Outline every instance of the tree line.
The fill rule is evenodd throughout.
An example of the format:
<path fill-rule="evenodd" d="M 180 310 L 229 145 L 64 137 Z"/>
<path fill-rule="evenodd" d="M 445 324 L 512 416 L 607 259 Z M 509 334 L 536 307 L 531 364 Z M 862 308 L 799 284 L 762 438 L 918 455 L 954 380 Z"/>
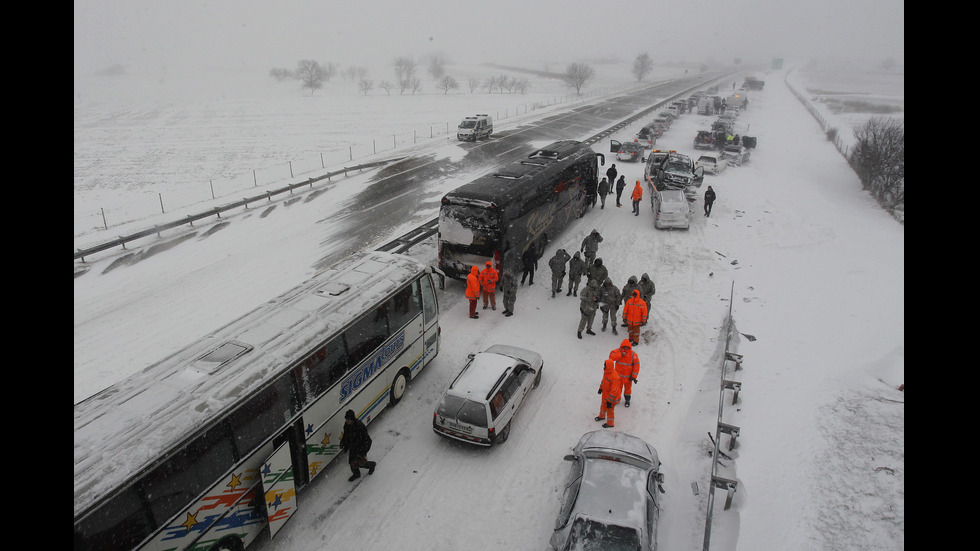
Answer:
<path fill-rule="evenodd" d="M 277 68 L 270 69 L 270 76 L 280 81 L 295 80 L 312 95 L 338 74 L 344 79 L 356 83 L 360 93 L 366 95 L 377 87 L 391 95 L 395 90 L 401 95 L 422 93 L 422 82 L 419 77 L 420 63 L 410 57 L 403 56 L 393 59 L 393 80 L 383 79 L 376 83 L 370 78 L 368 68 L 351 65 L 342 70 L 335 63 L 323 63 L 309 59 L 299 60 L 295 69 Z M 500 93 L 526 93 L 530 87 L 529 79 L 501 74 L 482 78 L 469 76 L 465 83 L 471 94 L 480 89 L 492 94 L 496 90 Z M 434 54 L 426 57 L 424 64 L 436 87 L 445 94 L 459 89 L 463 86 L 456 78 L 447 73 L 448 58 L 441 54 Z M 559 78 L 578 95 L 595 76 L 595 69 L 587 63 L 577 62 L 568 65 Z M 637 56 L 634 62 L 632 72 L 638 83 L 642 81 L 652 72 L 653 64 L 648 54 L 644 53 Z"/>
<path fill-rule="evenodd" d="M 850 155 L 849 162 L 856 172 L 864 188 L 889 211 L 904 218 L 904 123 L 893 118 L 874 117 L 854 133 L 857 141 Z"/>

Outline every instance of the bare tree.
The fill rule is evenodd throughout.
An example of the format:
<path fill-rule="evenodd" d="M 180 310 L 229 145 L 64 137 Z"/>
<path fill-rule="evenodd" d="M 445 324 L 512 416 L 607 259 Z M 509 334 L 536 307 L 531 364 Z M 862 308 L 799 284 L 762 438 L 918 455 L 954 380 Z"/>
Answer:
<path fill-rule="evenodd" d="M 561 78 L 568 86 L 575 89 L 577 95 L 581 95 L 581 91 L 585 84 L 595 76 L 595 72 L 592 67 L 584 63 L 572 63 L 567 67 L 566 71 Z"/>
<path fill-rule="evenodd" d="M 411 89 L 412 95 L 414 95 L 421 92 L 421 80 L 414 76 L 409 84 L 409 88 Z"/>
<path fill-rule="evenodd" d="M 300 80 L 303 88 L 309 88 L 312 96 L 316 90 L 322 88 L 326 70 L 317 61 L 311 60 L 302 60 L 298 62 L 298 67 L 296 71 L 296 78 Z"/>
<path fill-rule="evenodd" d="M 367 95 L 374 86 L 373 80 L 368 79 L 365 77 L 358 80 L 358 89 L 363 95 Z"/>
<path fill-rule="evenodd" d="M 386 91 L 386 93 L 390 96 L 391 93 L 392 83 L 386 80 L 383 80 L 379 83 L 379 87 Z"/>
<path fill-rule="evenodd" d="M 638 55 L 633 64 L 632 72 L 638 82 L 643 82 L 644 78 L 653 70 L 653 63 L 650 57 L 646 52 L 642 54 Z"/>
<path fill-rule="evenodd" d="M 428 71 L 434 80 L 439 81 L 445 74 L 445 67 L 448 61 L 444 55 L 440 53 L 436 53 L 429 58 Z"/>
<path fill-rule="evenodd" d="M 341 74 L 345 81 L 349 80 L 352 81 L 356 80 L 357 72 L 357 67 L 352 65 L 346 68 Z"/>
<path fill-rule="evenodd" d="M 415 61 L 408 57 L 399 57 L 394 61 L 396 79 L 401 95 L 407 90 L 412 89 L 416 79 L 417 65 Z"/>
<path fill-rule="evenodd" d="M 530 86 L 529 80 L 525 77 L 520 78 L 514 81 L 514 89 L 522 94 L 526 93 Z"/>
<path fill-rule="evenodd" d="M 454 90 L 459 88 L 459 84 L 455 78 L 449 75 L 445 75 L 439 82 L 439 87 L 444 90 L 444 94 L 448 94 L 449 90 Z"/>
<path fill-rule="evenodd" d="M 869 190 L 873 196 L 887 208 L 894 209 L 904 206 L 904 124 L 896 119 L 874 117 L 855 133 L 857 143 L 850 156 L 850 161 L 865 188 Z"/>
<path fill-rule="evenodd" d="M 493 76 L 489 76 L 485 81 L 483 85 L 487 87 L 487 93 L 492 93 L 494 88 L 498 83 L 497 77 Z"/>
<path fill-rule="evenodd" d="M 498 88 L 501 94 L 506 90 L 510 89 L 509 88 L 510 81 L 507 75 L 500 74 L 502 75 L 498 75 L 496 79 Z"/>
<path fill-rule="evenodd" d="M 480 79 L 477 77 L 469 77 L 467 80 L 467 84 L 469 88 L 470 93 L 473 93 L 476 88 L 480 86 Z"/>

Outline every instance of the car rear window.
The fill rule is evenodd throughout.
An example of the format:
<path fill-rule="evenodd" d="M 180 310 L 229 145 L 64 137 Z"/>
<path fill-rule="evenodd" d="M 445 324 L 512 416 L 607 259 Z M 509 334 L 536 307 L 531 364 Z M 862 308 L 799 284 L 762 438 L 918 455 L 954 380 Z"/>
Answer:
<path fill-rule="evenodd" d="M 487 416 L 485 404 L 450 395 L 446 395 L 440 403 L 438 409 L 438 414 L 450 418 L 454 418 L 459 422 L 486 428 L 487 426 Z"/>
<path fill-rule="evenodd" d="M 569 543 L 566 549 L 597 551 L 632 551 L 643 548 L 640 542 L 640 534 L 634 529 L 612 524 L 607 525 L 600 522 L 579 518 L 573 524 L 570 533 Z"/>

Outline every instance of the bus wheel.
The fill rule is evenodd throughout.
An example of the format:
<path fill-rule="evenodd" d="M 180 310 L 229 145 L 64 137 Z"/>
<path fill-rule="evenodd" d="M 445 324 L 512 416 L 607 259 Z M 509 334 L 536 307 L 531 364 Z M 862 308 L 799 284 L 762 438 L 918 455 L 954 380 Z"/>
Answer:
<path fill-rule="evenodd" d="M 241 541 L 236 537 L 229 537 L 220 541 L 211 548 L 211 551 L 244 551 Z"/>
<path fill-rule="evenodd" d="M 390 399 L 391 405 L 397 404 L 403 397 L 407 388 L 408 382 L 408 373 L 404 370 L 402 370 L 397 373 L 393 382 L 392 383 L 390 391 Z"/>

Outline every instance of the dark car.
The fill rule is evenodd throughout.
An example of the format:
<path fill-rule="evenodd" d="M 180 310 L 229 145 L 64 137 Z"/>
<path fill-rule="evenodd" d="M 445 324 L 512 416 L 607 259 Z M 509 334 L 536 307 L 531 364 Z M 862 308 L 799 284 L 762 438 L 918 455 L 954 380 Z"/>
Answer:
<path fill-rule="evenodd" d="M 716 147 L 714 135 L 710 131 L 702 130 L 697 133 L 692 146 L 696 149 L 713 149 Z"/>
<path fill-rule="evenodd" d="M 571 469 L 565 483 L 560 510 L 550 542 L 554 550 L 655 551 L 657 547 L 657 537 L 663 476 L 660 470 L 661 465 L 656 450 L 640 438 L 613 430 L 587 432 L 564 460 L 571 462 Z"/>

